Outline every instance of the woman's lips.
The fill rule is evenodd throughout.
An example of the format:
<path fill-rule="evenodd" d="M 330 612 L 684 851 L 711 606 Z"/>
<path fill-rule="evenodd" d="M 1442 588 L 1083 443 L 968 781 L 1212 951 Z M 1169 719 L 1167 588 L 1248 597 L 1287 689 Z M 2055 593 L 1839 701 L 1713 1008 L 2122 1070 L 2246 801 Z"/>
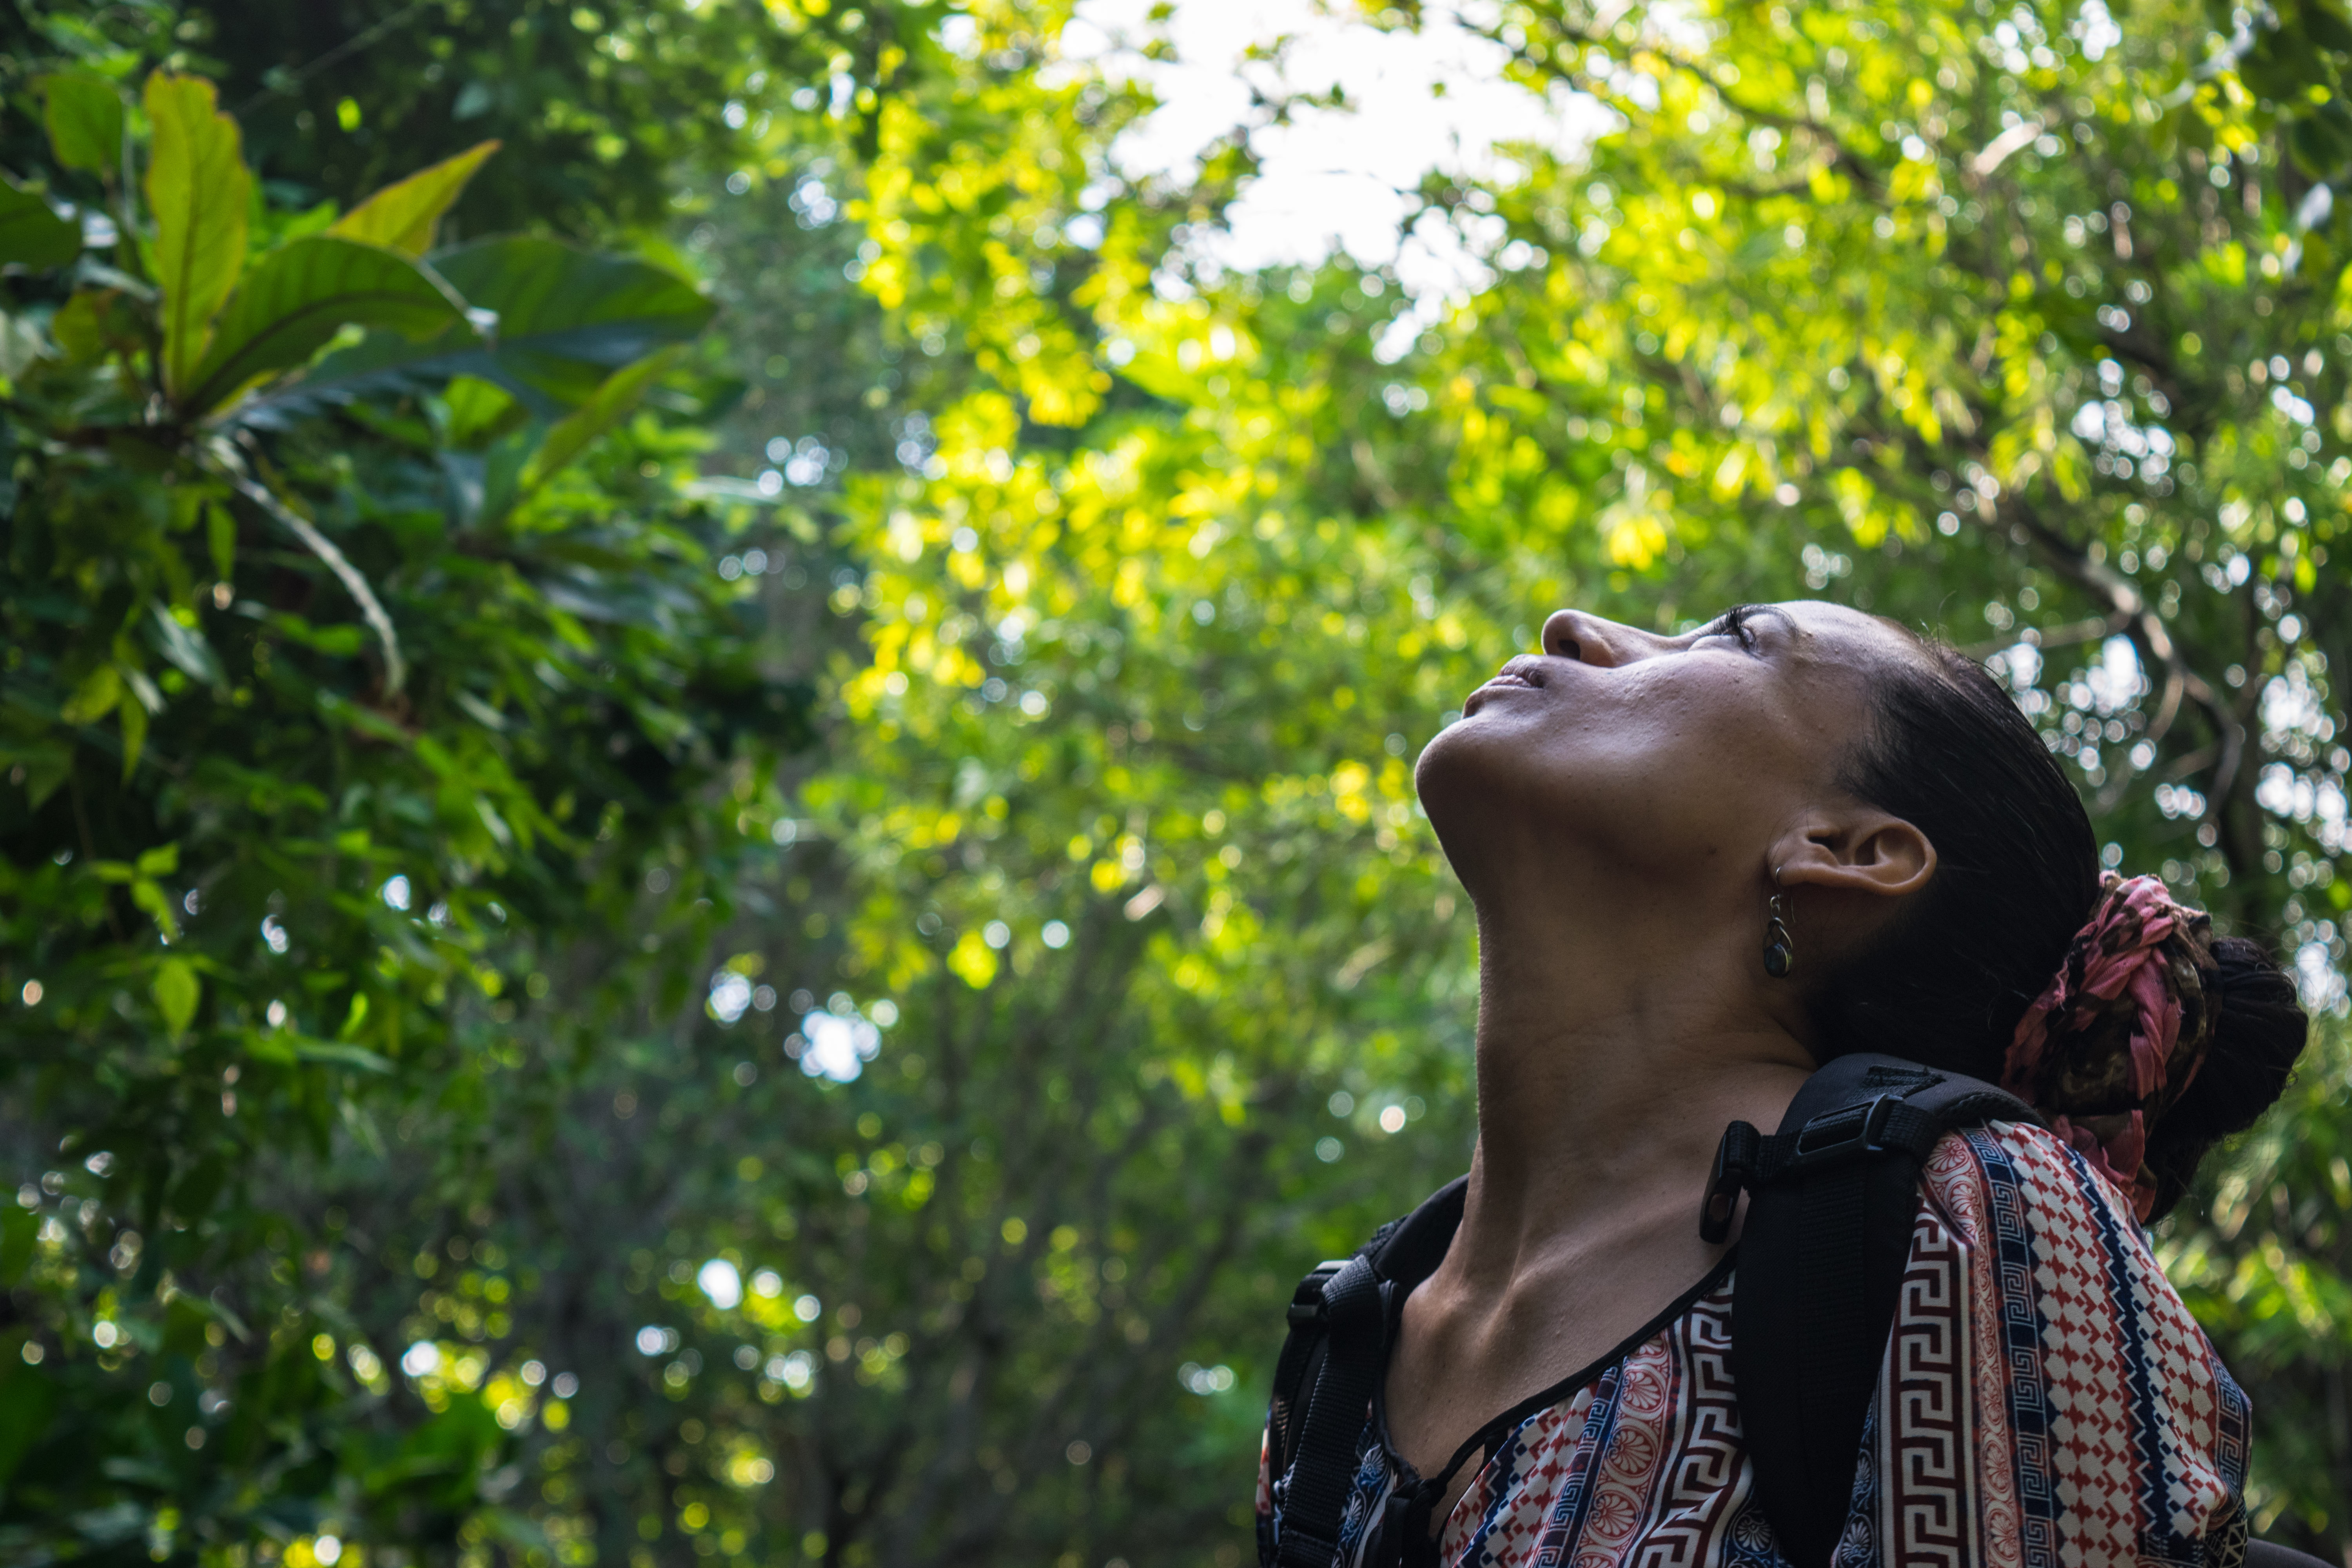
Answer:
<path fill-rule="evenodd" d="M 1465 700 L 1464 711 L 1465 718 L 1475 713 L 1485 697 L 1499 689 L 1540 689 L 1543 683 L 1538 673 L 1531 668 L 1507 667 L 1472 693 Z"/>

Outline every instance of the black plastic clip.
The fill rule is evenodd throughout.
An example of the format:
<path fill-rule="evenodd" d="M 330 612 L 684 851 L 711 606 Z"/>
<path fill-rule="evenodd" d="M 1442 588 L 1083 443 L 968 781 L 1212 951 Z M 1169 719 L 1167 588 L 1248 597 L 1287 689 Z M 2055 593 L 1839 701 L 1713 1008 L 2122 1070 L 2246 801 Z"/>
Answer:
<path fill-rule="evenodd" d="M 1816 1169 L 1860 1159 L 1884 1147 L 1883 1137 L 1890 1115 L 1903 1102 L 1897 1095 L 1882 1095 L 1865 1105 L 1847 1107 L 1812 1118 L 1796 1135 L 1793 1149 L 1784 1169 L 1790 1171 Z"/>
<path fill-rule="evenodd" d="M 1763 1137 L 1752 1124 L 1738 1120 L 1728 1124 L 1718 1146 L 1701 1213 L 1699 1228 L 1703 1241 L 1717 1246 L 1727 1238 L 1741 1190 L 1755 1176 L 1758 1160 L 1763 1146 Z"/>
<path fill-rule="evenodd" d="M 1294 1327 L 1325 1320 L 1328 1313 L 1323 1294 L 1331 1279 L 1346 1267 L 1348 1259 L 1324 1260 L 1301 1280 L 1286 1310 L 1287 1322 Z"/>

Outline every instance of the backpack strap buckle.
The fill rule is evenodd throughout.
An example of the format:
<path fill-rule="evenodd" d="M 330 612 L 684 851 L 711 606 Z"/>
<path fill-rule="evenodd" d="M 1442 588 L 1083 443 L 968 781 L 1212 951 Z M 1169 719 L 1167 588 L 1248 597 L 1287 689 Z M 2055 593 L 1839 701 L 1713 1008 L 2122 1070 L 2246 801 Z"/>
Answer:
<path fill-rule="evenodd" d="M 1711 1246 L 1725 1242 L 1742 1191 L 1752 1191 L 1791 1175 L 1812 1173 L 1858 1162 L 1878 1153 L 1901 1152 L 1923 1162 L 1941 1126 L 1932 1114 L 1906 1104 L 1901 1093 L 1885 1093 L 1865 1101 L 1838 1107 L 1812 1117 L 1793 1133 L 1763 1134 L 1747 1121 L 1730 1122 L 1719 1144 L 1700 1215 L 1700 1237 Z"/>
<path fill-rule="evenodd" d="M 1864 1104 L 1843 1107 L 1812 1118 L 1795 1134 L 1793 1145 L 1780 1171 L 1811 1170 L 1860 1159 L 1887 1147 L 1883 1136 L 1892 1112 L 1903 1103 L 1897 1095 L 1883 1094 Z"/>
<path fill-rule="evenodd" d="M 1755 1181 L 1765 1139 L 1753 1125 L 1741 1120 L 1729 1123 L 1718 1145 L 1700 1217 L 1700 1235 L 1708 1245 L 1720 1245 L 1727 1237 L 1742 1188 Z"/>
<path fill-rule="evenodd" d="M 1301 1279 L 1286 1310 L 1286 1320 L 1293 1328 L 1325 1321 L 1328 1316 L 1324 1291 L 1328 1283 L 1348 1263 L 1348 1259 L 1324 1260 Z"/>

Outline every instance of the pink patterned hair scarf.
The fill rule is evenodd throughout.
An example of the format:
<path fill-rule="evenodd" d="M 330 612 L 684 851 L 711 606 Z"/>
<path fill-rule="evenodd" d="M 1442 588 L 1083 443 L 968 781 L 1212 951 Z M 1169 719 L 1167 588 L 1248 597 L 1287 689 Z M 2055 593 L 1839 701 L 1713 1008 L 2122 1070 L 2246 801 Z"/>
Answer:
<path fill-rule="evenodd" d="M 2074 939 L 2056 976 L 2023 1015 L 2007 1055 L 2000 1086 L 2049 1116 L 2054 1131 L 2132 1197 L 2137 1215 L 2145 1223 L 2158 1197 L 2157 1178 L 2145 1165 L 2147 1129 L 2193 1082 L 2212 1042 L 2217 975 L 2207 915 L 2177 903 L 2157 878 L 2123 879 L 2110 872 L 2088 921 Z"/>

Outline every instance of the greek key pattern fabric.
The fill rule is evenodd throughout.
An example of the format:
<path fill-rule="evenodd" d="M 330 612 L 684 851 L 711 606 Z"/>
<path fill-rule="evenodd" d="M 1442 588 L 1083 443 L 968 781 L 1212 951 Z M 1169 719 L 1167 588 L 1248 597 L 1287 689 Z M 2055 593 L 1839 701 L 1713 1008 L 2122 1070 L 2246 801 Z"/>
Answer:
<path fill-rule="evenodd" d="M 1998 1125 L 1946 1137 L 1928 1163 L 1894 1327 L 1857 1464 L 1852 1514 L 1834 1555 L 1838 1568 L 2221 1568 L 2243 1556 L 2249 1405 L 2158 1269 L 2126 1194 L 2073 1148 L 2036 1128 Z M 1755 1494 L 1729 1365 L 1733 1288 L 1728 1279 L 1625 1357 L 1499 1437 L 1435 1535 L 1433 1560 L 1446 1568 L 1789 1568 Z M 1430 1542 L 1407 1552 L 1398 1501 L 1415 1480 L 1366 1421 L 1337 1568 L 1433 1562 Z M 1258 1493 L 1261 1557 L 1269 1562 L 1279 1539 L 1283 1489 L 1262 1473 Z"/>

